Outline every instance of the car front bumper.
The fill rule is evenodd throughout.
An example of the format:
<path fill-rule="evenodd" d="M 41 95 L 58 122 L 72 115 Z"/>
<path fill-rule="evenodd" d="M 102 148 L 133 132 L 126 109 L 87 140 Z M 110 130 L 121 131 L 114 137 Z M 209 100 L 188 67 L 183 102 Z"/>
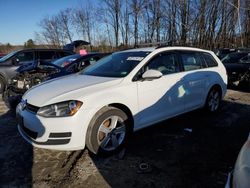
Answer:
<path fill-rule="evenodd" d="M 92 116 L 85 112 L 87 111 L 79 110 L 74 116 L 68 117 L 62 117 L 48 118 L 42 117 L 33 112 L 26 109 L 22 110 L 20 103 L 16 110 L 18 122 L 18 129 L 20 133 L 25 140 L 31 144 L 36 147 L 48 149 L 63 150 L 79 150 L 85 148 L 85 140 L 87 128 Z"/>

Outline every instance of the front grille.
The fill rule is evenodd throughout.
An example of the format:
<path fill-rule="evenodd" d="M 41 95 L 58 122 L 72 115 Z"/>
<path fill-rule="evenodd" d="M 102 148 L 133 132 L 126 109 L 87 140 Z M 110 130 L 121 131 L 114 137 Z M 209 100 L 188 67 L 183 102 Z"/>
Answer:
<path fill-rule="evenodd" d="M 39 107 L 32 105 L 28 103 L 27 102 L 26 109 L 31 112 L 36 114 L 38 112 L 39 108 Z"/>

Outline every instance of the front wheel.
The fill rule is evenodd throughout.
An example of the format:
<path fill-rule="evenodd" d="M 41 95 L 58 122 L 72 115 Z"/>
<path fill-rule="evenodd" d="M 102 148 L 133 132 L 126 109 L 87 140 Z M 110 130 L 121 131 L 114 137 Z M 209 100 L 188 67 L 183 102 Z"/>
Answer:
<path fill-rule="evenodd" d="M 128 117 L 124 112 L 117 108 L 111 107 L 105 107 L 97 113 L 93 118 L 88 128 L 86 138 L 86 144 L 88 148 L 92 153 L 99 154 L 110 154 L 120 149 L 125 142 L 128 132 Z"/>
<path fill-rule="evenodd" d="M 5 87 L 5 83 L 4 79 L 0 77 L 0 94 L 3 94 Z"/>
<path fill-rule="evenodd" d="M 217 112 L 219 109 L 221 101 L 221 94 L 220 90 L 216 87 L 214 87 L 209 91 L 206 101 L 205 109 L 210 112 L 213 113 Z"/>

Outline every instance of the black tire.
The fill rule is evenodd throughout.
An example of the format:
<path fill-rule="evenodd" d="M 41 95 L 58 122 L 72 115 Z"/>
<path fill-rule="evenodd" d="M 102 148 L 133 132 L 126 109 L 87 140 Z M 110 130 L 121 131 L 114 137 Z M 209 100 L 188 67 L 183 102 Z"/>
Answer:
<path fill-rule="evenodd" d="M 86 145 L 87 147 L 92 153 L 100 155 L 109 155 L 114 153 L 120 150 L 123 146 L 127 139 L 128 135 L 128 116 L 121 110 L 117 108 L 111 107 L 104 107 L 93 117 L 87 131 L 86 138 Z M 117 124 L 113 125 L 116 119 L 117 117 Z"/>
<path fill-rule="evenodd" d="M 218 112 L 220 108 L 221 102 L 221 91 L 219 87 L 220 86 L 215 86 L 213 87 L 212 87 L 208 93 L 206 100 L 205 109 L 207 112 L 214 113 Z"/>
<path fill-rule="evenodd" d="M 5 80 L 1 77 L 0 78 L 0 94 L 3 94 L 4 90 L 6 86 L 6 84 Z"/>

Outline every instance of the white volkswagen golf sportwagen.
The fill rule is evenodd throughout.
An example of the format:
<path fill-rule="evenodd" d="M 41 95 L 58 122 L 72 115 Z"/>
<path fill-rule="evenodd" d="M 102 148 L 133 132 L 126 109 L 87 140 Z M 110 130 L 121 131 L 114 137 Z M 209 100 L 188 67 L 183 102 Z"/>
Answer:
<path fill-rule="evenodd" d="M 64 150 L 76 150 L 85 148 L 85 145 L 92 152 L 96 154 L 100 152 L 108 153 L 119 149 L 125 141 L 129 132 L 138 130 L 167 119 L 192 110 L 205 107 L 210 112 L 216 112 L 220 105 L 220 101 L 224 97 L 226 92 L 227 78 L 226 71 L 223 65 L 213 52 L 195 48 L 181 47 L 161 47 L 157 48 L 145 48 L 128 50 L 115 53 L 99 61 L 81 73 L 52 80 L 41 84 L 32 88 L 23 96 L 22 101 L 17 107 L 18 127 L 19 131 L 24 138 L 33 145 L 42 148 Z"/>

